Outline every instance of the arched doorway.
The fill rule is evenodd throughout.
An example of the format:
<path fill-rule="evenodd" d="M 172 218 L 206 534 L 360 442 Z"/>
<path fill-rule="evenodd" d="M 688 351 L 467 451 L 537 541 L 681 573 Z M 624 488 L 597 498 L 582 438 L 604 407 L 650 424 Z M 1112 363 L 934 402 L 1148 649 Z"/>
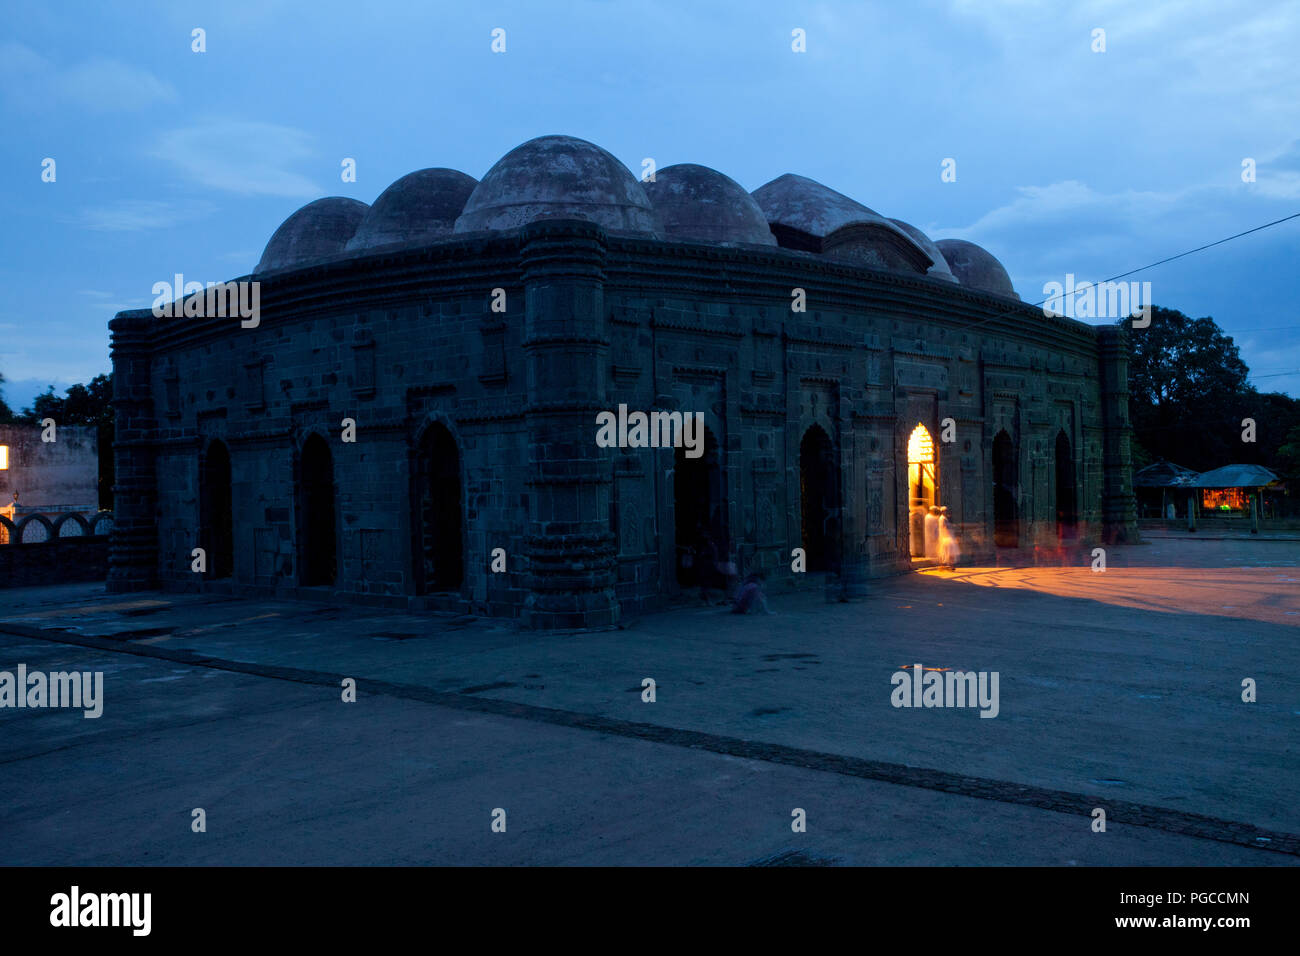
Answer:
<path fill-rule="evenodd" d="M 684 446 L 675 449 L 673 481 L 674 499 L 674 522 L 677 552 L 677 580 L 679 585 L 706 588 L 722 588 L 727 584 L 726 576 L 716 566 L 731 559 L 728 529 L 726 496 L 718 444 L 712 432 L 705 428 L 703 440 L 703 454 L 695 458 L 686 457 Z"/>
<path fill-rule="evenodd" d="M 332 455 L 324 439 L 313 433 L 303 445 L 300 460 L 299 503 L 299 557 L 300 583 L 304 586 L 331 586 L 336 582 L 337 562 L 337 533 Z"/>
<path fill-rule="evenodd" d="M 914 558 L 925 557 L 924 518 L 937 501 L 937 464 L 932 437 L 923 424 L 918 423 L 910 434 L 907 445 L 910 553 Z"/>
<path fill-rule="evenodd" d="M 227 578 L 233 573 L 233 534 L 231 461 L 226 445 L 217 439 L 209 444 L 200 466 L 199 495 L 200 517 L 199 541 L 206 554 L 208 576 L 212 578 Z"/>
<path fill-rule="evenodd" d="M 464 580 L 463 503 L 459 451 L 452 435 L 445 426 L 435 423 L 425 430 L 417 449 L 414 472 L 415 476 L 414 505 L 417 511 L 413 524 L 417 534 L 415 545 L 415 577 L 417 592 L 423 594 L 459 590 Z"/>
<path fill-rule="evenodd" d="M 1055 445 L 1056 507 L 1057 514 L 1058 536 L 1062 541 L 1075 539 L 1077 531 L 1077 496 L 1073 461 L 1069 439 L 1063 430 L 1058 433 Z"/>
<path fill-rule="evenodd" d="M 837 567 L 839 560 L 840 506 L 837 469 L 833 445 L 827 433 L 819 426 L 813 424 L 804 435 L 800 447 L 801 535 L 806 557 L 806 569 L 811 572 L 832 570 Z"/>
<path fill-rule="evenodd" d="M 995 544 L 999 547 L 1018 547 L 1018 467 L 1014 444 L 1006 431 L 1002 429 L 994 439 L 992 470 L 994 482 L 994 528 Z"/>

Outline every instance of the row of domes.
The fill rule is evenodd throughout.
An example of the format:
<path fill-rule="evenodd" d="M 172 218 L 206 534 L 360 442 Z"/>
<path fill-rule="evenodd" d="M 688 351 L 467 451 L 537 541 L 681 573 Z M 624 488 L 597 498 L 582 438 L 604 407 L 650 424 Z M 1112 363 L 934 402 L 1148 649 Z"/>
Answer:
<path fill-rule="evenodd" d="M 997 259 L 979 246 L 963 240 L 933 241 L 915 226 L 884 216 L 813 180 L 787 173 L 750 193 L 723 173 L 696 164 L 679 164 L 658 170 L 653 181 L 640 182 L 610 153 L 591 143 L 569 136 L 543 136 L 516 147 L 496 163 L 480 181 L 453 169 L 433 168 L 410 173 L 390 185 L 372 205 L 342 197 L 321 198 L 298 209 L 272 234 L 254 274 L 300 267 L 335 255 L 356 254 L 394 244 L 420 245 L 458 234 L 516 229 L 535 220 L 564 218 L 594 221 L 611 232 L 730 245 L 785 246 L 885 268 L 908 270 L 1005 296 L 1016 297 L 1008 275 Z"/>

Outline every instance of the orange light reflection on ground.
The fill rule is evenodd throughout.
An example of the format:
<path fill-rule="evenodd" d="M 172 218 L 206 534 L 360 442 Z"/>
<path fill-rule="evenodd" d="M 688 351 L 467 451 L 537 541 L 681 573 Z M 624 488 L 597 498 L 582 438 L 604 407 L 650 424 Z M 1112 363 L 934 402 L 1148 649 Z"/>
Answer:
<path fill-rule="evenodd" d="M 1293 567 L 1190 568 L 1186 567 L 1109 567 L 1105 572 L 1094 572 L 1088 566 L 1015 568 L 962 567 L 955 570 L 929 569 L 916 572 L 929 578 L 987 587 L 1012 588 L 1130 608 L 1174 614 L 1198 614 L 1254 620 L 1300 627 L 1300 569 Z"/>

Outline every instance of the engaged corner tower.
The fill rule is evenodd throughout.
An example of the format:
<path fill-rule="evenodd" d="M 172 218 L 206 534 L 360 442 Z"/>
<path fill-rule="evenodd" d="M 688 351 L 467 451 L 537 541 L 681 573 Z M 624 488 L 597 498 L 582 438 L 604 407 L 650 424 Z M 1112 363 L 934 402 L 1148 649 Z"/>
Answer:
<path fill-rule="evenodd" d="M 521 257 L 525 295 L 526 428 L 529 440 L 527 532 L 524 543 L 530 571 L 521 624 L 546 629 L 610 627 L 619 621 L 619 604 L 615 591 L 615 540 L 609 524 L 612 477 L 612 453 L 595 442 L 595 416 L 608 406 L 605 386 L 609 347 L 604 318 L 605 230 L 596 223 L 573 220 L 548 220 L 531 223 L 521 231 Z"/>

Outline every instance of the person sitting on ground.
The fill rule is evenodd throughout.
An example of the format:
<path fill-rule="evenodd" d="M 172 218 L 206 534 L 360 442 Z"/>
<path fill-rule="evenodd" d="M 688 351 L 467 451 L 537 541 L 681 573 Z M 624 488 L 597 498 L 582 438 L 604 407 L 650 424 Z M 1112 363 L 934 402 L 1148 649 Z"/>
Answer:
<path fill-rule="evenodd" d="M 737 591 L 733 602 L 732 613 L 743 614 L 748 613 L 751 609 L 756 608 L 764 614 L 772 614 L 767 606 L 763 589 L 764 576 L 759 572 L 753 572 L 746 577 L 743 583 Z"/>

